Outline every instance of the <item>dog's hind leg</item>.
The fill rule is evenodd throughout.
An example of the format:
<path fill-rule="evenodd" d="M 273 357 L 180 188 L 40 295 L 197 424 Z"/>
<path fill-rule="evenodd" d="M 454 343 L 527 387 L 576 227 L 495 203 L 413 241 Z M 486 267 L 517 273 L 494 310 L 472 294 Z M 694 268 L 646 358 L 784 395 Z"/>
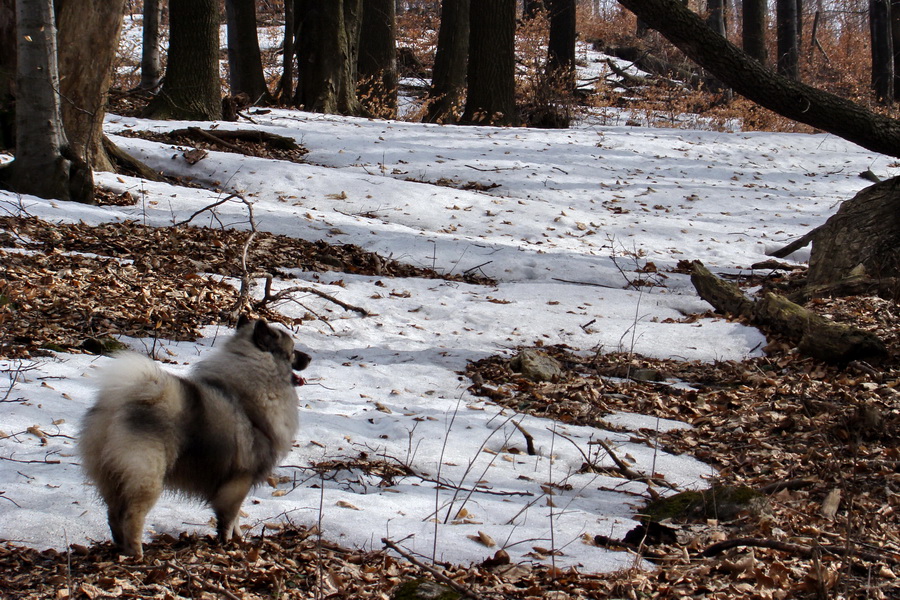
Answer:
<path fill-rule="evenodd" d="M 248 476 L 239 476 L 230 480 L 220 487 L 210 502 L 217 519 L 217 531 L 220 542 L 225 543 L 231 540 L 240 540 L 242 534 L 238 523 L 240 508 L 252 485 L 252 479 Z"/>
<path fill-rule="evenodd" d="M 126 501 L 121 513 L 121 534 L 122 540 L 119 545 L 124 553 L 141 559 L 143 555 L 141 539 L 143 535 L 146 515 L 155 504 L 162 492 L 162 480 L 143 480 L 140 485 L 130 491 L 130 496 Z"/>

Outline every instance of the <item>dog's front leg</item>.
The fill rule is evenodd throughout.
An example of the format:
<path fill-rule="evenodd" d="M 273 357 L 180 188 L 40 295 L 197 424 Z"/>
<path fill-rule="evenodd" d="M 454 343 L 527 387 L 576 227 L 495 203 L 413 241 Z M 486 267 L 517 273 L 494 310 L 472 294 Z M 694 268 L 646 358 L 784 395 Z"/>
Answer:
<path fill-rule="evenodd" d="M 225 483 L 217 492 L 211 503 L 217 519 L 217 531 L 220 542 L 226 543 L 232 540 L 239 540 L 242 536 L 239 524 L 239 516 L 240 508 L 252 485 L 252 479 L 248 476 L 239 476 Z"/>

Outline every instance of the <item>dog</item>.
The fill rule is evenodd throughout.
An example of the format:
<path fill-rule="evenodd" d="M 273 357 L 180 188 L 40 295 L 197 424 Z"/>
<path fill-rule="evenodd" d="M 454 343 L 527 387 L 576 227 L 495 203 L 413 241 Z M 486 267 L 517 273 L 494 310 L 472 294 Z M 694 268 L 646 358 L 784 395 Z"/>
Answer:
<path fill-rule="evenodd" d="M 252 487 L 266 480 L 274 466 L 289 453 L 299 422 L 296 387 L 306 382 L 293 371 L 301 371 L 309 365 L 311 356 L 295 350 L 291 335 L 261 319 L 251 320 L 242 316 L 232 337 L 183 377 L 168 373 L 147 357 L 132 353 L 120 354 L 100 376 L 99 392 L 94 406 L 85 415 L 78 444 L 84 470 L 107 506 L 112 539 L 122 552 L 140 559 L 143 555 L 142 540 L 145 517 L 165 488 L 208 503 L 216 514 L 218 539 L 223 543 L 242 537 L 238 522 L 240 506 Z"/>

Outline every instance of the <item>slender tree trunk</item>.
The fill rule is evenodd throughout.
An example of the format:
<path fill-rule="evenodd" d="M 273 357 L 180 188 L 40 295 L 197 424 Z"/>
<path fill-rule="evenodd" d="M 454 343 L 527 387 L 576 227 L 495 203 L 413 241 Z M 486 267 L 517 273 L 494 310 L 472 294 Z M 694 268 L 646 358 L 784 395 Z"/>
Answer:
<path fill-rule="evenodd" d="M 284 16 L 285 20 L 282 65 L 282 76 L 279 82 L 277 96 L 280 103 L 285 104 L 289 104 L 293 91 L 293 67 L 295 55 L 295 49 L 294 45 L 296 26 L 294 15 L 294 11 L 295 0 L 284 0 Z"/>
<path fill-rule="evenodd" d="M 853 102 L 806 85 L 773 72 L 753 60 L 734 45 L 712 32 L 700 18 L 677 0 L 620 0 L 621 4 L 634 12 L 696 62 L 739 93 L 765 107 L 787 117 L 846 139 L 872 151 L 900 158 L 900 121 L 874 113 Z"/>
<path fill-rule="evenodd" d="M 743 0 L 743 48 L 746 53 L 762 64 L 766 64 L 768 57 L 766 42 L 767 20 L 767 0 Z"/>
<path fill-rule="evenodd" d="M 477 124 L 513 125 L 518 122 L 515 101 L 515 62 L 514 49 L 516 0 L 476 0 L 470 6 L 470 39 L 468 69 L 468 94 L 462 122 Z"/>
<path fill-rule="evenodd" d="M 358 60 L 358 74 L 359 84 L 358 95 L 367 111 L 374 116 L 382 118 L 395 118 L 397 113 L 398 86 L 395 0 L 364 0 L 363 7 Z"/>
<path fill-rule="evenodd" d="M 63 155 L 68 145 L 63 127 L 59 99 L 59 80 L 58 75 L 55 19 L 52 0 L 19 0 L 16 4 L 18 51 L 17 71 L 16 152 L 15 159 L 0 170 L 0 183 L 11 191 L 52 199 L 67 200 L 71 199 L 91 201 L 92 197 L 73 196 L 70 186 L 72 162 Z"/>
<path fill-rule="evenodd" d="M 725 0 L 707 0 L 707 23 L 711 29 L 723 37 L 727 37 L 726 33 L 725 16 Z"/>
<path fill-rule="evenodd" d="M 358 22 L 351 21 L 359 18 L 360 0 L 297 0 L 295 7 L 295 18 L 298 23 L 297 43 L 296 48 L 299 73 L 295 103 L 310 111 L 334 114 L 362 115 L 364 111 L 356 96 L 356 73 Z"/>
<path fill-rule="evenodd" d="M 16 71 L 16 23 L 15 8 L 12 0 L 0 0 L 0 149 L 14 148 L 15 142 L 15 98 L 14 94 Z"/>
<path fill-rule="evenodd" d="M 777 70 L 779 74 L 799 81 L 799 45 L 797 0 L 776 0 L 777 42 Z"/>
<path fill-rule="evenodd" d="M 549 14 L 549 30 L 547 71 L 551 81 L 561 84 L 567 94 L 575 91 L 576 8 L 575 0 L 546 0 Z"/>
<path fill-rule="evenodd" d="M 230 91 L 233 96 L 242 93 L 247 94 L 252 104 L 267 103 L 271 100 L 265 79 L 257 33 L 256 6 L 255 0 L 225 0 L 227 27 L 227 35 Z"/>
<path fill-rule="evenodd" d="M 895 95 L 900 88 L 900 0 L 891 0 L 891 34 L 893 53 L 893 64 L 894 84 L 893 84 Z"/>
<path fill-rule="evenodd" d="M 139 89 L 151 92 L 157 91 L 161 83 L 162 77 L 162 68 L 160 54 L 160 24 L 162 13 L 162 0 L 143 0 L 142 54 L 141 65 L 141 78 Z"/>
<path fill-rule="evenodd" d="M 891 26 L 891 7 L 890 0 L 869 0 L 869 21 L 871 41 L 871 85 L 879 102 L 886 104 L 894 103 L 894 51 L 892 43 Z"/>
<path fill-rule="evenodd" d="M 219 21 L 218 2 L 214 0 L 169 0 L 170 37 L 166 72 L 162 88 L 147 108 L 147 116 L 152 118 L 198 120 L 215 120 L 221 118 L 222 112 L 219 70 Z"/>
<path fill-rule="evenodd" d="M 461 104 L 466 85 L 469 37 L 470 0 L 442 0 L 441 17 L 437 48 L 432 75 L 432 82 L 428 94 L 428 108 L 424 121 L 429 122 L 443 122 L 454 121 L 461 111 Z"/>
<path fill-rule="evenodd" d="M 62 99 L 62 118 L 71 151 L 94 170 L 113 171 L 114 167 L 103 146 L 103 133 L 102 128 L 108 91 L 112 77 L 112 70 L 125 9 L 125 0 L 56 0 L 59 24 L 58 41 L 59 52 L 60 92 Z"/>

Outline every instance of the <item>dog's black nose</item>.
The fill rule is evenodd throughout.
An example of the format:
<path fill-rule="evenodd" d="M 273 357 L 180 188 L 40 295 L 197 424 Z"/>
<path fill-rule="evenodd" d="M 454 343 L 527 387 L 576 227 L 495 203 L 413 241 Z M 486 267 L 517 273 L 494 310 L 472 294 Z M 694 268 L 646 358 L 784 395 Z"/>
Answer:
<path fill-rule="evenodd" d="M 292 369 L 298 371 L 304 370 L 311 362 L 311 358 L 308 354 L 298 351 L 294 351 L 294 356 L 292 364 Z"/>

